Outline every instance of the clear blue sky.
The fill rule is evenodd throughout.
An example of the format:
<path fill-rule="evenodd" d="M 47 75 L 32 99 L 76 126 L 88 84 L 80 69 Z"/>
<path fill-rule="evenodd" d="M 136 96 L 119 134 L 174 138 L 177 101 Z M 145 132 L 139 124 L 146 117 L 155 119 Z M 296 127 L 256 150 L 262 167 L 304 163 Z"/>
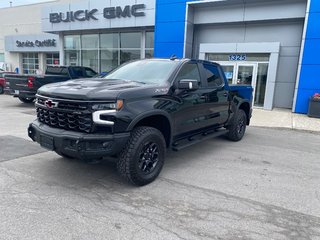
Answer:
<path fill-rule="evenodd" d="M 10 1 L 12 2 L 12 6 L 17 6 L 30 4 L 44 2 L 51 1 L 49 0 L 0 0 L 0 8 L 9 7 L 10 7 Z"/>

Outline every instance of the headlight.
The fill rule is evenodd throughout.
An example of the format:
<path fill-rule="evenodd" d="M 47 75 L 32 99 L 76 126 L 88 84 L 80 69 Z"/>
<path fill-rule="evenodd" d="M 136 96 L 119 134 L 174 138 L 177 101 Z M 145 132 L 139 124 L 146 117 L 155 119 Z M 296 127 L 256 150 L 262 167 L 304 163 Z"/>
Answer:
<path fill-rule="evenodd" d="M 123 106 L 123 100 L 117 100 L 117 102 L 113 103 L 104 103 L 94 104 L 92 107 L 92 109 L 96 111 L 107 110 L 117 110 L 119 111 Z"/>
<path fill-rule="evenodd" d="M 114 125 L 114 121 L 105 119 L 105 117 L 118 111 L 123 107 L 123 100 L 118 100 L 114 103 L 103 103 L 95 104 L 91 107 L 94 111 L 92 114 L 94 123 L 100 125 L 107 125 L 112 126 Z"/>

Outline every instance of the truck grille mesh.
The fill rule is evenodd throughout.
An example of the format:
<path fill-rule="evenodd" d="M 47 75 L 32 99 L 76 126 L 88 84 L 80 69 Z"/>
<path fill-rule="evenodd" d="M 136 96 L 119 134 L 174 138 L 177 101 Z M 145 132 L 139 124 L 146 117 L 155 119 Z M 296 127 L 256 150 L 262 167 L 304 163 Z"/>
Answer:
<path fill-rule="evenodd" d="M 52 127 L 65 129 L 68 130 L 84 132 L 88 133 L 91 132 L 93 124 L 91 114 L 79 114 L 66 112 L 62 112 L 54 110 L 46 109 L 39 107 L 37 107 L 37 116 L 39 121 L 48 125 Z"/>
<path fill-rule="evenodd" d="M 47 125 L 55 128 L 59 128 L 73 131 L 89 133 L 93 131 L 94 126 L 92 118 L 92 114 L 89 108 L 89 103 L 81 101 L 74 101 L 59 99 L 52 99 L 47 97 L 37 96 L 36 107 L 37 115 L 39 122 L 43 123 Z"/>

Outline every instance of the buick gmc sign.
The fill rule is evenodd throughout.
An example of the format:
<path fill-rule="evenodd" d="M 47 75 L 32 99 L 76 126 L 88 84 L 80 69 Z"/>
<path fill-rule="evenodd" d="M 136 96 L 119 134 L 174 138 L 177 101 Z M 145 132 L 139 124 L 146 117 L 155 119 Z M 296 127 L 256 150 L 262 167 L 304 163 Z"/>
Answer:
<path fill-rule="evenodd" d="M 98 20 L 97 16 L 96 16 L 99 11 L 98 9 L 87 10 L 86 9 L 82 10 L 54 13 L 50 13 L 49 19 L 51 23 L 72 22 L 79 21 L 83 21 Z M 122 18 L 133 17 L 138 17 L 145 16 L 145 12 L 143 11 L 146 7 L 145 4 L 136 4 L 134 5 L 127 5 L 123 7 L 119 6 L 113 7 L 108 7 L 103 9 L 103 17 L 106 19 Z"/>

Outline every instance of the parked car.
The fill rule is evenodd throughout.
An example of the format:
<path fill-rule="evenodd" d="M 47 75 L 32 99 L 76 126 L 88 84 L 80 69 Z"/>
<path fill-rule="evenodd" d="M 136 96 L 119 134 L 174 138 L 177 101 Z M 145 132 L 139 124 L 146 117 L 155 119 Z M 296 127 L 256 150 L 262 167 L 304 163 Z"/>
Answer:
<path fill-rule="evenodd" d="M 22 102 L 26 103 L 30 103 L 34 101 L 37 90 L 42 86 L 51 83 L 59 82 L 63 82 L 71 79 L 86 78 L 90 78 L 98 74 L 93 70 L 91 68 L 78 66 L 48 66 L 46 70 L 45 75 L 40 75 L 18 74 L 12 74 L 6 75 L 6 81 L 8 92 L 15 97 L 18 97 Z"/>
<path fill-rule="evenodd" d="M 0 94 L 3 94 L 4 93 L 5 85 L 6 87 L 5 75 L 8 74 L 14 74 L 13 72 L 9 72 L 3 71 L 0 70 Z"/>
<path fill-rule="evenodd" d="M 250 122 L 252 107 L 252 87 L 248 85 L 229 85 L 220 65 L 208 61 L 184 59 L 146 59 L 128 63 L 109 73 L 105 78 L 85 79 L 45 85 L 38 90 L 36 104 L 37 118 L 28 128 L 29 137 L 43 147 L 54 151 L 62 156 L 76 158 L 90 161 L 102 158 L 106 156 L 118 156 L 117 167 L 120 174 L 132 183 L 138 185 L 145 185 L 155 180 L 163 167 L 166 151 L 169 148 L 177 151 L 210 138 L 225 135 L 232 141 L 238 141 L 242 139 L 245 133 L 246 127 Z"/>

